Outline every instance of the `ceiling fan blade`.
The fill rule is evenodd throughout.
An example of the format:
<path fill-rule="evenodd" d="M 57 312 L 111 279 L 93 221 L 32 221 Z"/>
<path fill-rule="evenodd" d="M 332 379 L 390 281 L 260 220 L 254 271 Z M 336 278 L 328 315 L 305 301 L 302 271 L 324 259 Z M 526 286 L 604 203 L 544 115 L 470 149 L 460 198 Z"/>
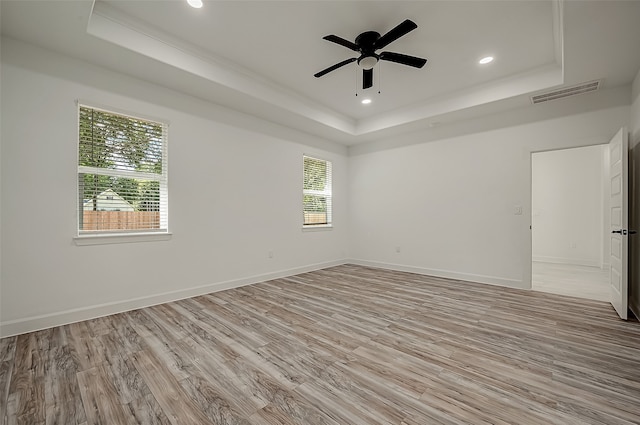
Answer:
<path fill-rule="evenodd" d="M 335 35 L 328 35 L 322 38 L 324 39 L 348 48 L 354 51 L 358 51 L 360 50 L 359 46 L 354 43 L 342 38 Z"/>
<path fill-rule="evenodd" d="M 427 60 L 422 58 L 391 52 L 382 52 L 379 57 L 382 60 L 393 62 L 418 68 L 422 68 L 426 64 Z"/>
<path fill-rule="evenodd" d="M 417 24 L 412 21 L 407 19 L 385 34 L 378 39 L 374 44 L 375 50 L 380 49 L 385 47 L 392 42 L 405 35 L 411 31 L 417 28 Z"/>
<path fill-rule="evenodd" d="M 373 68 L 371 69 L 367 69 L 363 70 L 363 89 L 367 89 L 373 86 Z"/>
<path fill-rule="evenodd" d="M 345 65 L 346 65 L 353 62 L 357 60 L 357 58 L 350 58 L 327 68 L 313 75 L 317 78 L 318 78 Z"/>

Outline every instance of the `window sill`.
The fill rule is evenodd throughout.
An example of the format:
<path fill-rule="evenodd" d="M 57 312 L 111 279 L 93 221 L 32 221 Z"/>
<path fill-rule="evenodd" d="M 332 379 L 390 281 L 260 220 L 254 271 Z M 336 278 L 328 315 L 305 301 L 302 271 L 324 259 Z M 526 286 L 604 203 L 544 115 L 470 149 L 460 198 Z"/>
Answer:
<path fill-rule="evenodd" d="M 137 233 L 135 234 L 122 234 L 86 235 L 74 237 L 74 241 L 77 246 L 113 244 L 147 242 L 164 241 L 171 239 L 172 235 L 171 233 Z"/>
<path fill-rule="evenodd" d="M 327 224 L 325 225 L 303 225 L 302 230 L 304 232 L 325 231 L 333 230 L 331 229 L 333 228 L 332 224 Z"/>

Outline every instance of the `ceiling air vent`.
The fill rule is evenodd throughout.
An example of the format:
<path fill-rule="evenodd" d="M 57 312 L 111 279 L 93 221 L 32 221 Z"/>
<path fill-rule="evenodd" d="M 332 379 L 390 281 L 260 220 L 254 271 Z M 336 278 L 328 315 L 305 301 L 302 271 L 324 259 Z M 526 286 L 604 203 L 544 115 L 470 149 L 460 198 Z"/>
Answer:
<path fill-rule="evenodd" d="M 586 93 L 598 90 L 602 80 L 597 80 L 595 81 L 591 81 L 568 87 L 565 87 L 549 92 L 531 96 L 532 103 L 535 104 L 559 99 L 567 97 Z"/>

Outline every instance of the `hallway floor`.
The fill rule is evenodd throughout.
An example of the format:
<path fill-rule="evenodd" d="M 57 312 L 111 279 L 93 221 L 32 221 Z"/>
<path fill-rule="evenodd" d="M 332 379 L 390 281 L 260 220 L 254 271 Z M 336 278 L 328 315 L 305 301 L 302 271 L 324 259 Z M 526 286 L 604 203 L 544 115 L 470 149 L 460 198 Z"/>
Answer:
<path fill-rule="evenodd" d="M 532 262 L 532 289 L 538 291 L 602 301 L 609 301 L 609 272 L 607 268 L 601 269 L 596 267 L 538 262 Z"/>

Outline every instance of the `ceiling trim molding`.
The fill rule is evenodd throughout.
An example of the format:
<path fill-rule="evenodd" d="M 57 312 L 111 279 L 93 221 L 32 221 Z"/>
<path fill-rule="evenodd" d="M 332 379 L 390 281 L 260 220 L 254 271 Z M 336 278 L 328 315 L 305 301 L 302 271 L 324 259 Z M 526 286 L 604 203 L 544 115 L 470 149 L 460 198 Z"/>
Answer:
<path fill-rule="evenodd" d="M 556 62 L 563 72 L 562 78 L 564 82 L 564 33 L 564 0 L 554 0 L 553 5 L 553 28 L 554 42 L 555 58 Z"/>
<path fill-rule="evenodd" d="M 565 83 L 564 54 L 564 0 L 552 0 L 552 20 L 555 64 L 540 67 L 534 70 L 505 78 L 479 86 L 443 96 L 428 99 L 423 102 L 398 109 L 358 121 L 356 127 L 356 135 L 363 135 L 420 120 L 431 120 L 436 123 L 440 116 L 453 112 L 463 110 L 490 103 L 559 86 Z"/>
<path fill-rule="evenodd" d="M 452 112 L 459 111 L 537 91 L 563 84 L 563 74 L 562 69 L 554 64 L 539 68 L 533 71 L 506 78 L 498 81 L 437 98 L 432 98 L 416 105 L 411 105 L 388 113 L 370 117 L 359 121 L 357 127 L 357 135 L 363 135 L 420 120 L 430 119 L 437 120 L 438 117 Z"/>
<path fill-rule="evenodd" d="M 440 125 L 426 130 L 404 133 L 391 138 L 386 138 L 349 146 L 348 151 L 349 156 L 356 156 L 431 142 L 450 141 L 463 136 L 494 131 L 501 131 L 508 128 L 520 127 L 525 130 L 527 125 L 543 125 L 564 120 L 568 117 L 581 115 L 609 113 L 619 116 L 621 121 L 625 120 L 626 113 L 619 113 L 630 109 L 630 85 L 625 85 L 590 93 L 579 97 L 569 97 L 547 104 L 543 107 L 531 104 L 493 113 L 486 114 L 469 119 Z"/>
<path fill-rule="evenodd" d="M 514 75 L 476 87 L 425 100 L 419 103 L 374 116 L 357 120 L 335 111 L 300 94 L 279 85 L 237 65 L 216 57 L 146 24 L 123 14 L 116 9 L 98 0 L 94 3 L 87 26 L 87 33 L 91 35 L 201 78 L 207 83 L 223 86 L 285 110 L 294 116 L 303 117 L 352 137 L 367 135 L 418 121 L 435 120 L 440 116 L 538 91 L 550 89 L 564 84 L 564 29 L 563 20 L 564 0 L 552 0 L 552 24 L 555 62 L 522 74 Z"/>
<path fill-rule="evenodd" d="M 130 19 L 126 22 L 118 16 L 118 12 L 102 3 L 96 2 L 91 13 L 86 33 L 202 78 L 212 83 L 216 83 L 306 117 L 315 121 L 349 134 L 355 134 L 355 121 L 334 112 L 310 100 L 274 83 L 269 84 L 249 75 L 248 71 L 240 69 L 236 66 L 222 65 L 217 60 L 178 46 L 165 34 L 154 34 L 141 23 L 135 23 L 135 27 Z"/>

